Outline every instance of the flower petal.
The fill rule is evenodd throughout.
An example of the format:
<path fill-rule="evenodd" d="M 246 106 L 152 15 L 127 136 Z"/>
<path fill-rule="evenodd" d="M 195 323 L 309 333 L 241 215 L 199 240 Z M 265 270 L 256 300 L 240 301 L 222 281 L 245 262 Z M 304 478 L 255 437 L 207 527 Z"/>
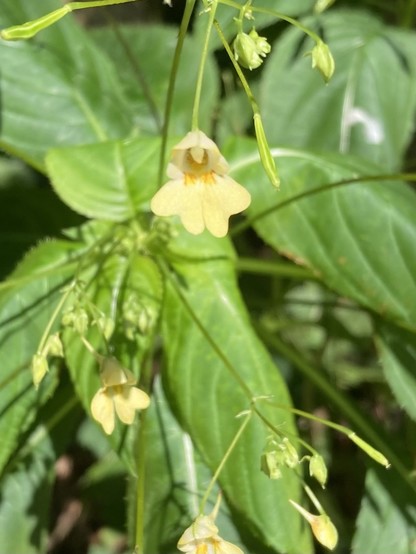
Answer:
<path fill-rule="evenodd" d="M 127 369 L 123 368 L 117 359 L 113 357 L 103 358 L 101 365 L 101 380 L 104 387 L 109 387 L 126 384 L 128 380 L 127 374 L 133 375 Z M 130 384 L 133 384 L 137 383 L 135 378 L 134 382 Z"/>
<path fill-rule="evenodd" d="M 233 544 L 229 542 L 222 540 L 221 541 L 217 543 L 215 551 L 216 554 L 244 554 L 242 550 L 240 548 Z"/>
<path fill-rule="evenodd" d="M 136 410 L 148 408 L 150 400 L 146 393 L 135 387 L 123 387 L 121 392 L 117 392 L 113 397 L 114 404 L 117 415 L 122 422 L 129 425 L 133 423 Z"/>
<path fill-rule="evenodd" d="M 184 181 L 182 180 L 177 180 L 175 181 L 170 181 L 161 187 L 152 198 L 151 203 L 151 209 L 154 214 L 160 216 L 180 215 L 184 201 L 182 196 L 186 193 Z"/>
<path fill-rule="evenodd" d="M 206 185 L 203 196 L 203 201 L 202 206 L 204 223 L 210 232 L 217 237 L 222 237 L 226 235 L 228 230 L 228 220 L 231 215 L 238 213 L 246 209 L 249 205 L 251 201 L 251 196 L 247 190 L 229 177 L 223 177 L 217 176 L 214 184 L 210 185 Z"/>
<path fill-rule="evenodd" d="M 93 418 L 101 424 L 106 434 L 110 434 L 113 432 L 115 424 L 114 407 L 113 401 L 111 397 L 108 393 L 105 388 L 101 388 L 94 396 L 91 403 L 91 411 Z"/>

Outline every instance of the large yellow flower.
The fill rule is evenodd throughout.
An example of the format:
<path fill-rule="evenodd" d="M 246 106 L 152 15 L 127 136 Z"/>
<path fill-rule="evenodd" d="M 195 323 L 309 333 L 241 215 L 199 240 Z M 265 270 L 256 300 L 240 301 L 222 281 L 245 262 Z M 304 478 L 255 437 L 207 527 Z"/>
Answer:
<path fill-rule="evenodd" d="M 190 527 L 185 530 L 178 543 L 177 546 L 180 551 L 190 554 L 244 554 L 240 548 L 233 544 L 223 540 L 218 534 L 218 529 L 214 522 L 214 515 L 199 515 L 191 525 Z"/>
<path fill-rule="evenodd" d="M 115 358 L 103 358 L 101 366 L 101 372 L 100 376 L 103 385 L 94 396 L 91 403 L 91 412 L 94 419 L 100 423 L 107 434 L 111 434 L 115 426 L 115 413 L 124 424 L 132 424 L 134 420 L 136 410 L 141 410 L 147 408 L 150 403 L 150 398 L 145 392 L 134 386 L 137 380 L 133 374 L 127 369 L 123 368 Z"/>
<path fill-rule="evenodd" d="M 227 234 L 229 217 L 244 210 L 249 206 L 251 199 L 248 191 L 227 175 L 229 167 L 225 159 L 221 154 L 216 144 L 202 132 L 198 130 L 189 132 L 173 149 L 171 161 L 168 165 L 167 174 L 171 180 L 167 183 L 156 193 L 151 202 L 151 209 L 156 215 L 161 216 L 179 215 L 185 228 L 192 234 L 200 234 L 206 227 L 215 237 L 222 237 Z"/>

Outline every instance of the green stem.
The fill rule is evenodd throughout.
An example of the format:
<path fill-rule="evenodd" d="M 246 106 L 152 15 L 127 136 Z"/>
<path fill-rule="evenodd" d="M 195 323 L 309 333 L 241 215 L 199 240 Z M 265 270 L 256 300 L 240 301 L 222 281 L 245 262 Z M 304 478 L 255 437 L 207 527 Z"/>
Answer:
<path fill-rule="evenodd" d="M 211 336 L 208 331 L 199 319 L 192 307 L 183 293 L 180 287 L 162 259 L 158 259 L 159 265 L 167 281 L 169 281 L 191 318 L 198 328 L 208 343 L 230 373 L 238 383 L 251 403 L 254 395 L 243 379 L 225 354 Z"/>
<path fill-rule="evenodd" d="M 199 116 L 200 102 L 204 73 L 209 47 L 209 42 L 216 11 L 218 3 L 217 0 L 213 0 L 210 6 L 209 17 L 204 43 L 201 55 L 195 92 L 192 116 L 192 131 L 198 130 L 199 127 L 198 122 Z"/>
<path fill-rule="evenodd" d="M 160 158 L 159 165 L 159 172 L 158 181 L 160 187 L 163 183 L 163 179 L 166 156 L 166 150 L 170 118 L 172 108 L 174 91 L 180 60 L 180 58 L 186 34 L 194 8 L 196 0 L 186 0 L 185 8 L 179 31 L 178 38 L 173 58 L 166 99 L 165 110 L 162 131 L 162 137 Z"/>
<path fill-rule="evenodd" d="M 264 260 L 252 258 L 246 258 L 242 257 L 235 260 L 235 266 L 237 271 L 245 273 L 257 274 L 292 278 L 304 280 L 317 280 L 317 276 L 307 268 L 299 267 L 293 264 L 285 262 Z"/>
<path fill-rule="evenodd" d="M 313 40 L 317 42 L 321 40 L 319 36 L 314 32 L 310 29 L 303 25 L 297 20 L 280 12 L 271 9 L 253 6 L 251 6 L 250 10 L 254 13 L 261 13 L 272 16 L 285 21 L 298 28 L 306 34 L 310 36 Z M 232 0 L 217 0 L 222 4 L 232 7 L 236 9 L 241 10 L 241 5 L 237 3 Z"/>
<path fill-rule="evenodd" d="M 238 430 L 222 459 L 213 476 L 201 501 L 200 506 L 200 514 L 204 514 L 205 505 L 214 486 L 217 481 L 220 474 L 224 466 L 237 443 L 244 431 L 250 420 L 252 415 L 252 409 L 245 414 L 245 418 Z"/>
<path fill-rule="evenodd" d="M 50 318 L 42 336 L 39 345 L 38 349 L 38 353 L 42 353 L 52 328 L 66 301 L 73 290 L 77 282 L 76 280 L 73 280 L 66 290 L 62 296 Z"/>
<path fill-rule="evenodd" d="M 402 478 L 411 489 L 416 493 L 416 485 L 410 477 L 407 469 L 401 460 L 369 422 L 368 418 L 361 414 L 358 410 L 347 398 L 337 391 L 319 370 L 311 365 L 293 349 L 275 335 L 271 336 L 269 333 L 265 338 L 265 333 L 263 329 L 258 329 L 259 333 L 263 336 L 267 343 L 288 360 L 298 369 L 326 396 L 333 405 L 337 407 L 340 411 L 362 435 L 382 452 L 384 452 L 391 463 Z M 279 408 L 319 421 L 344 433 L 351 438 L 351 430 L 347 428 L 319 418 L 293 408 L 285 408 L 282 406 L 278 406 Z"/>
<path fill-rule="evenodd" d="M 395 180 L 406 181 L 416 181 L 416 173 L 400 173 L 398 174 L 386 174 L 367 176 L 354 177 L 340 180 L 336 182 L 320 186 L 300 193 L 255 214 L 241 223 L 236 225 L 228 234 L 232 236 L 237 235 L 254 224 L 258 220 L 268 216 L 302 199 L 343 186 L 361 183 L 378 184 L 379 181 L 391 181 Z"/>
<path fill-rule="evenodd" d="M 135 554 L 144 554 L 144 514 L 145 510 L 144 506 L 145 502 L 145 463 L 146 459 L 145 455 L 146 451 L 146 427 L 147 411 L 142 411 L 140 425 L 138 440 L 137 469 L 136 519 L 135 534 Z"/>

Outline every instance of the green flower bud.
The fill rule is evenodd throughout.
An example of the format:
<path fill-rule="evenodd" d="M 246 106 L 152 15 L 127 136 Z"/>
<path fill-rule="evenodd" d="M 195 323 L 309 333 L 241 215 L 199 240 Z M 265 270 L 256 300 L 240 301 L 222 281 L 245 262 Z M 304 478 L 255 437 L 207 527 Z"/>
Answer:
<path fill-rule="evenodd" d="M 318 542 L 330 550 L 333 550 L 337 544 L 338 540 L 338 532 L 327 514 L 315 515 L 310 513 L 301 506 L 292 500 L 289 500 L 290 502 L 305 519 L 310 525 L 313 533 Z"/>
<path fill-rule="evenodd" d="M 278 451 L 271 451 L 267 452 L 263 452 L 261 456 L 260 467 L 261 471 L 267 475 L 271 479 L 280 479 L 282 476 L 281 467 L 284 463 L 283 458 L 283 453 Z"/>
<path fill-rule="evenodd" d="M 314 12 L 317 13 L 321 13 L 333 4 L 335 0 L 317 0 L 315 5 L 314 8 Z"/>
<path fill-rule="evenodd" d="M 63 346 L 58 332 L 54 334 L 49 336 L 44 350 L 45 355 L 49 355 L 59 357 L 64 357 Z"/>
<path fill-rule="evenodd" d="M 234 54 L 236 59 L 242 67 L 248 68 L 250 70 L 258 68 L 262 63 L 263 61 L 257 50 L 257 47 L 255 42 L 248 34 L 244 33 L 239 33 L 233 43 Z"/>
<path fill-rule="evenodd" d="M 338 533 L 336 528 L 330 519 L 326 514 L 324 514 L 319 516 L 315 516 L 314 520 L 310 523 L 312 531 L 316 539 L 324 546 L 330 550 L 332 550 L 336 547 L 338 540 Z"/>
<path fill-rule="evenodd" d="M 279 446 L 282 450 L 284 454 L 284 462 L 287 467 L 292 468 L 299 464 L 299 457 L 297 452 L 295 448 L 285 436 L 282 442 Z"/>
<path fill-rule="evenodd" d="M 100 330 L 106 340 L 109 340 L 113 333 L 115 326 L 115 324 L 113 320 L 103 314 L 98 318 L 94 321 L 94 322 Z"/>
<path fill-rule="evenodd" d="M 254 28 L 250 31 L 249 36 L 254 42 L 256 46 L 257 53 L 262 57 L 266 57 L 266 55 L 270 53 L 271 49 L 271 45 L 268 42 L 266 37 L 260 37 L 257 32 Z"/>
<path fill-rule="evenodd" d="M 329 48 L 328 45 L 321 40 L 320 39 L 310 53 L 312 57 L 312 68 L 316 68 L 320 71 L 326 83 L 330 80 L 334 72 L 335 68 L 335 63 Z"/>
<path fill-rule="evenodd" d="M 45 375 L 49 370 L 49 368 L 46 356 L 42 353 L 37 352 L 33 357 L 31 367 L 33 382 L 36 389 L 38 389 L 40 383 L 43 379 Z"/>
<path fill-rule="evenodd" d="M 324 489 L 327 479 L 328 471 L 325 463 L 323 458 L 319 454 L 315 454 L 310 458 L 309 469 L 310 476 L 315 478 Z"/>

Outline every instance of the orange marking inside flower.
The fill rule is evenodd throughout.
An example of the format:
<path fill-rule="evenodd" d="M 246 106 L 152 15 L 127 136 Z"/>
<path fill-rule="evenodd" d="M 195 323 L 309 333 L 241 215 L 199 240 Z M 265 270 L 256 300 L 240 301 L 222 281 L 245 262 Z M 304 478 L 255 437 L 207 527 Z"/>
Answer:
<path fill-rule="evenodd" d="M 184 173 L 184 185 L 193 185 L 199 182 L 201 182 L 206 185 L 212 185 L 216 183 L 215 172 L 211 171 L 211 172 L 204 173 L 199 175 L 191 173 Z"/>

